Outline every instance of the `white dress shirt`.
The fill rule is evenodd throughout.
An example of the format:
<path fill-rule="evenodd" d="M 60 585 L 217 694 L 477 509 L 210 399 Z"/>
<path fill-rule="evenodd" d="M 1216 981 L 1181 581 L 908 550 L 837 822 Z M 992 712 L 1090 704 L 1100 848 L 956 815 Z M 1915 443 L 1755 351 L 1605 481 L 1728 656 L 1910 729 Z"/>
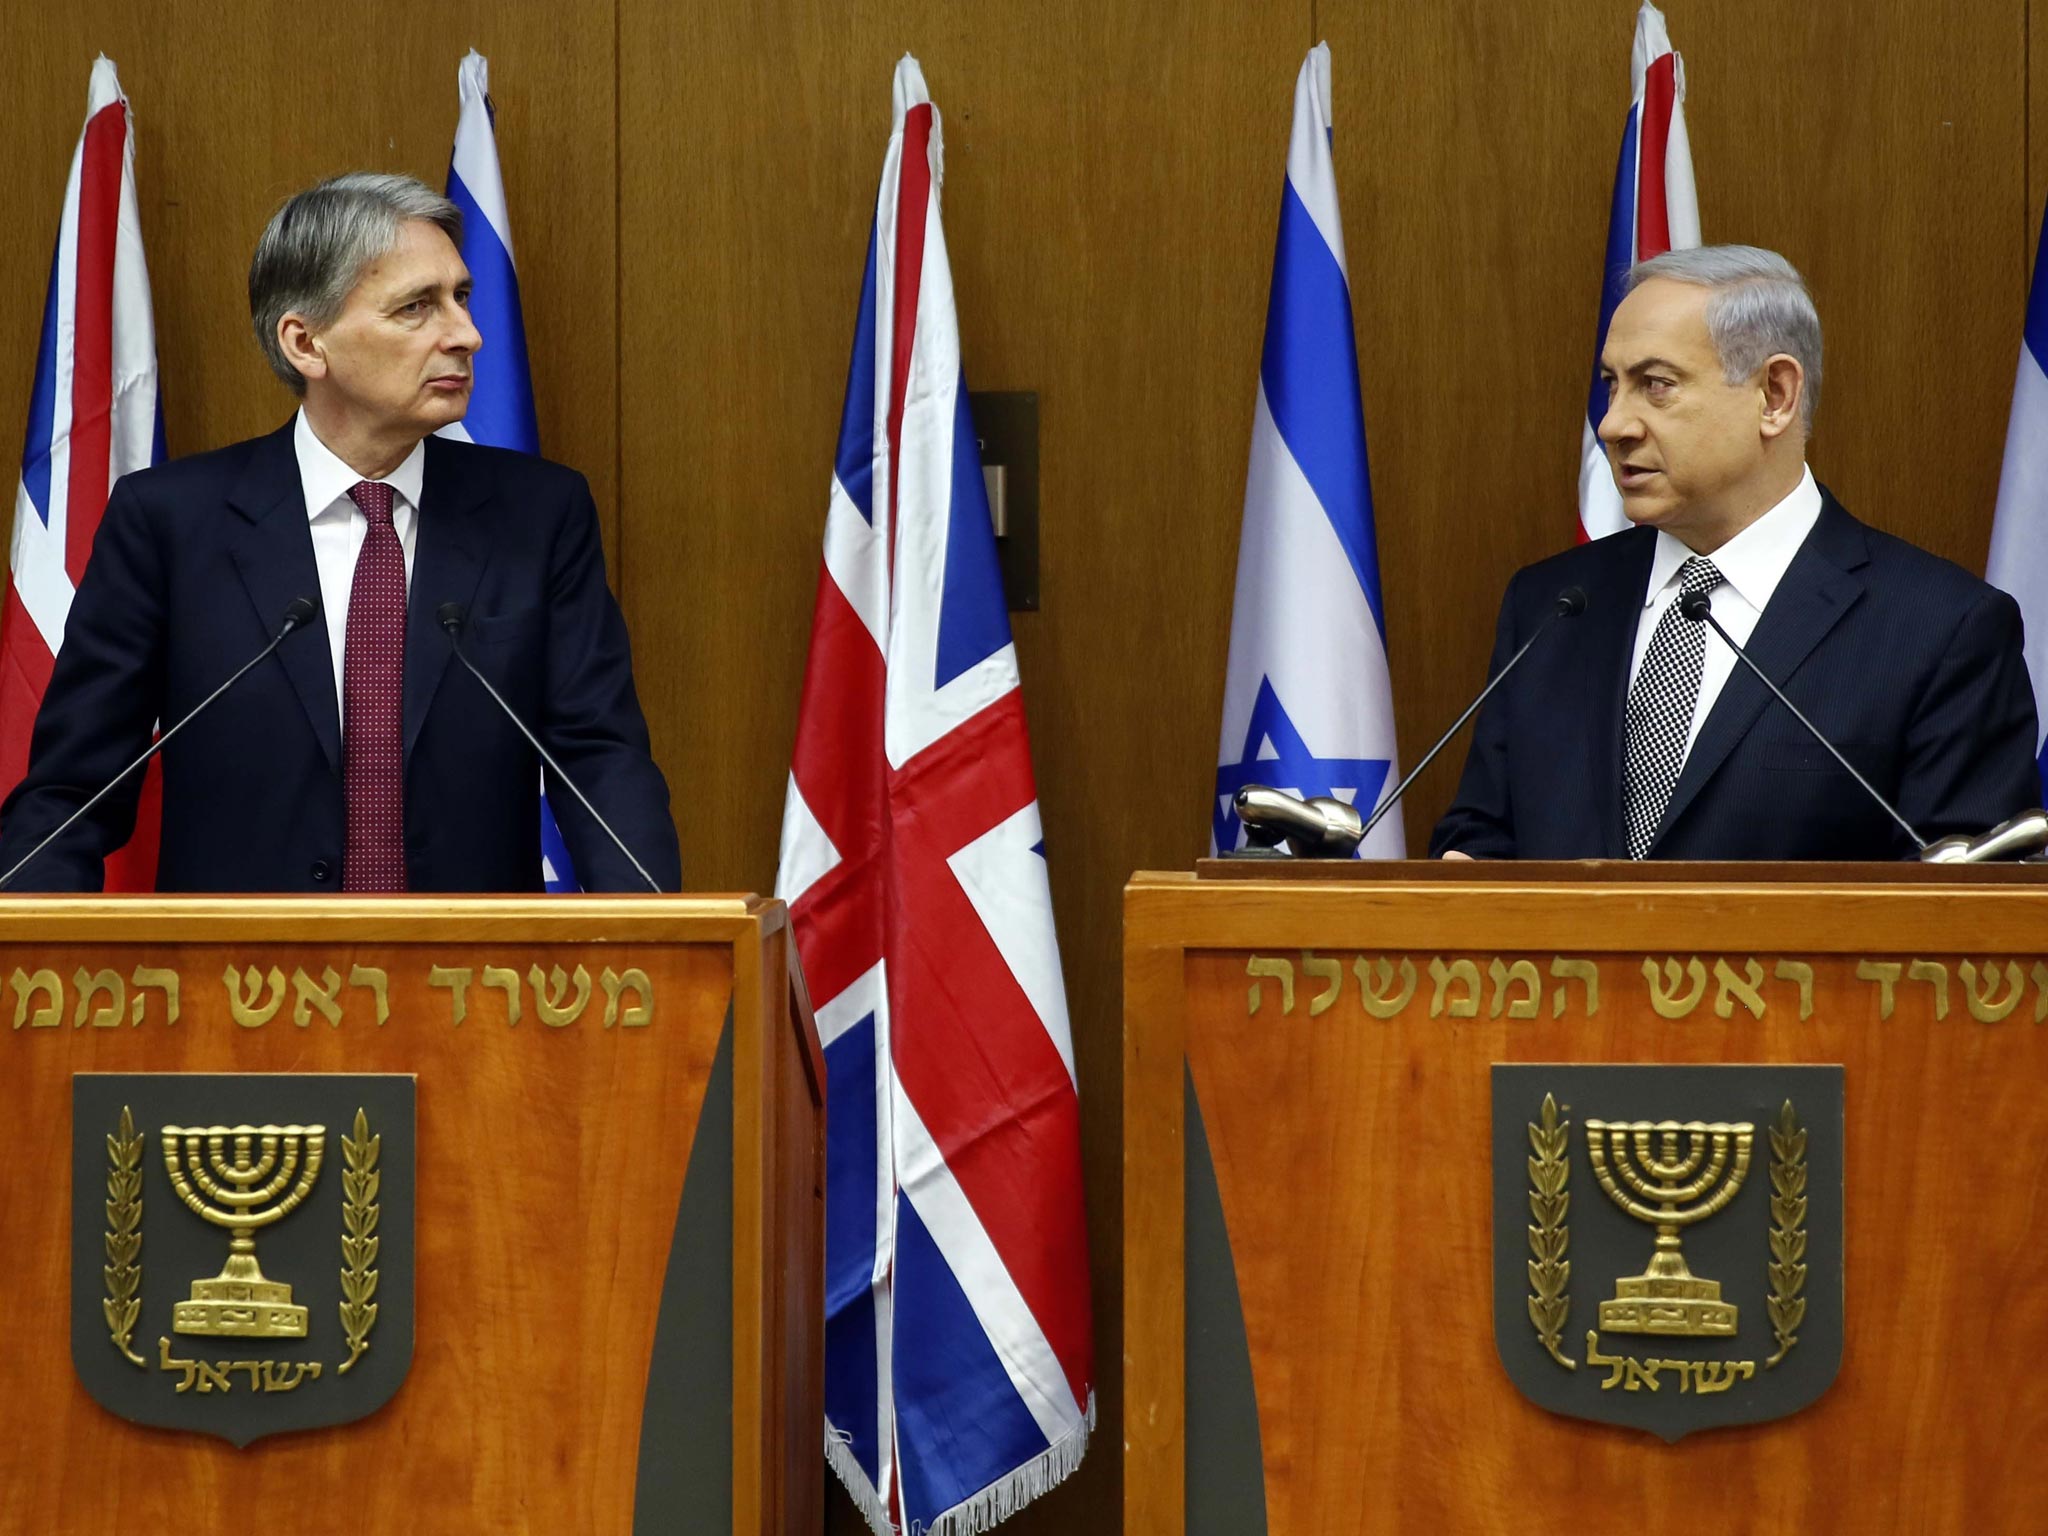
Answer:
<path fill-rule="evenodd" d="M 342 709 L 346 624 L 356 562 L 367 535 L 368 519 L 347 493 L 364 478 L 323 444 L 310 425 L 302 408 L 296 416 L 294 441 L 310 528 L 335 680 L 338 711 Z M 381 482 L 393 487 L 393 526 L 401 546 L 408 588 L 413 568 L 424 461 L 423 441 Z"/>
<path fill-rule="evenodd" d="M 1708 557 L 1725 579 L 1710 595 L 1711 612 L 1737 642 L 1745 645 L 1787 568 L 1817 521 L 1823 503 L 1809 467 L 1792 493 Z M 1634 648 L 1630 677 L 1632 689 L 1658 622 L 1680 593 L 1680 568 L 1696 553 L 1672 534 L 1659 530 Z M 1702 677 L 1685 744 L 1687 756 L 1718 695 L 1739 662 L 1727 645 L 1711 632 L 1706 633 Z"/>

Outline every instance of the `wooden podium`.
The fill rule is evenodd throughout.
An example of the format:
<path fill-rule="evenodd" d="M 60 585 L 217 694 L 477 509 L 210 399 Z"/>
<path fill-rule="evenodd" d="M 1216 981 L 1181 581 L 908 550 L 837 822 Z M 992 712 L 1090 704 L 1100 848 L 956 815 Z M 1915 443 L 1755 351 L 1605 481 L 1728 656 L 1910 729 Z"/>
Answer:
<path fill-rule="evenodd" d="M 10 1322 L 0 1376 L 0 1532 L 95 1531 L 818 1532 L 822 1517 L 823 1064 L 780 903 L 753 898 L 64 900 L 0 901 L 0 1246 Z M 281 1207 L 238 1270 L 234 1215 Z M 324 1093 L 340 1109 L 320 1126 L 296 1123 Z M 285 1170 L 257 1188 L 271 1151 Z"/>
<path fill-rule="evenodd" d="M 1375 1533 L 1635 1531 L 2000 1532 L 2039 1529 L 2048 1492 L 2048 1395 L 2034 1366 L 2048 1356 L 2048 1197 L 2048 870 L 1947 871 L 1895 866 L 1332 865 L 1227 862 L 1195 876 L 1138 874 L 1125 890 L 1125 1529 L 1134 1532 Z M 1502 1104 L 1496 1067 L 1584 1082 L 1587 1064 L 1817 1064 L 1837 1086 L 1836 1143 L 1810 1097 L 1813 1140 L 1755 1127 L 1752 1204 L 1685 1229 L 1741 1303 L 1740 1366 L 1665 1359 L 1704 1342 L 1610 1333 L 1609 1295 L 1651 1254 L 1651 1227 L 1634 1223 L 1586 1167 L 1598 1102 L 1559 1103 L 1554 1131 L 1536 1092 Z M 1540 1391 L 1600 1413 L 1786 1413 L 1676 1438 L 1539 1408 L 1509 1373 L 1515 1358 Z M 1637 1233 L 1627 1270 L 1596 1259 L 1597 1221 Z M 1807 1407 L 1781 1393 L 1796 1364 L 1816 1384 Z"/>

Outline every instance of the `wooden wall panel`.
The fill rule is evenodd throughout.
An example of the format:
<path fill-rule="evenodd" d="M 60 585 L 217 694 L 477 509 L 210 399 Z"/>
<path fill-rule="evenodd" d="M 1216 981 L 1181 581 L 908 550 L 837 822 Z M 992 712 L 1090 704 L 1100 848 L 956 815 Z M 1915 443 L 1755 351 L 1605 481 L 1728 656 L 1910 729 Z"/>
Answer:
<path fill-rule="evenodd" d="M 1119 885 L 1132 867 L 1184 864 L 1203 848 L 1246 451 L 1295 70 L 1309 41 L 1307 11 L 1141 3 L 964 9 L 935 3 L 734 7 L 685 14 L 651 0 L 625 0 L 621 31 L 625 595 L 658 750 L 680 797 L 685 860 L 697 885 L 766 888 L 772 874 L 847 359 L 897 56 L 917 52 L 944 123 L 946 224 L 972 387 L 1040 392 L 1042 611 L 1015 617 L 1076 1039 L 1094 1253 L 1100 1429 L 1083 1471 L 1017 1531 L 1112 1532 L 1118 1468 Z"/>
<path fill-rule="evenodd" d="M 589 475 L 611 539 L 616 533 L 614 18 L 612 0 L 463 0 L 430 8 L 373 0 L 335 7 L 256 0 L 228 5 L 92 0 L 80 5 L 0 7 L 0 58 L 9 59 L 6 120 L 10 169 L 0 187 L 0 387 L 0 449 L 17 463 L 51 254 L 72 149 L 82 126 L 90 64 L 100 51 L 116 61 L 135 114 L 140 211 L 154 297 L 169 449 L 180 456 L 266 431 L 288 417 L 296 403 L 265 366 L 248 323 L 246 284 L 250 254 L 267 218 L 284 197 L 323 176 L 354 169 L 403 171 L 443 186 L 457 115 L 456 68 L 469 45 L 489 56 L 536 397 L 545 449 Z"/>

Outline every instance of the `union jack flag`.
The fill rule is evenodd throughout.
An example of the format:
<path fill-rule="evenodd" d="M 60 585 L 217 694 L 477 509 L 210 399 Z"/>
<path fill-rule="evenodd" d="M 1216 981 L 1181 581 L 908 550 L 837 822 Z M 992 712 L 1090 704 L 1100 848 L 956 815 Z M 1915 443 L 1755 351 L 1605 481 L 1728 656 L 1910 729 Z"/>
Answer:
<path fill-rule="evenodd" d="M 49 684 L 73 596 L 84 571 L 110 490 L 119 476 L 165 458 L 151 300 L 138 213 L 131 115 L 113 62 L 101 56 L 91 70 L 86 123 L 71 164 L 51 269 L 37 355 L 11 541 L 10 578 L 0 619 L 0 795 L 11 791 L 26 774 L 34 718 Z M 154 889 L 160 815 L 159 774 L 152 764 L 143 787 L 133 836 L 107 863 L 108 890 Z"/>
<path fill-rule="evenodd" d="M 1648 0 L 1642 0 L 1631 50 L 1632 104 L 1626 121 L 1612 197 L 1591 383 L 1582 437 L 1578 541 L 1583 542 L 1629 527 L 1597 429 L 1608 408 L 1608 393 L 1598 366 L 1612 314 L 1624 295 L 1629 268 L 1636 262 L 1700 244 L 1700 217 L 1684 112 L 1685 76 L 1682 59 L 1673 49 L 1662 13 Z"/>
<path fill-rule="evenodd" d="M 894 74 L 894 115 L 868 251 L 831 491 L 811 644 L 782 833 L 777 893 L 787 899 L 826 1054 L 829 1093 L 826 1345 L 826 1456 L 873 1528 L 963 1536 L 984 1530 L 1063 1478 L 1081 1461 L 1093 1423 L 1091 1319 L 1074 1065 L 1018 674 L 961 360 L 953 291 L 940 219 L 941 127 L 915 59 L 904 58 Z"/>

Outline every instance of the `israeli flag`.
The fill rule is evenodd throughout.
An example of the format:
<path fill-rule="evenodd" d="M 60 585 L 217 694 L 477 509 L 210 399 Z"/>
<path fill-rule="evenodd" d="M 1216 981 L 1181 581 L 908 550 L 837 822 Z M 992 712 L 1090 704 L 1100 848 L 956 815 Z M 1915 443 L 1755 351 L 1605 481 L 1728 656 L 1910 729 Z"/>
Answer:
<path fill-rule="evenodd" d="M 471 49 L 458 67 L 459 116 L 445 194 L 462 211 L 464 226 L 461 253 L 472 277 L 471 314 L 486 344 L 473 361 L 474 385 L 465 419 L 442 430 L 442 436 L 538 455 L 540 450 L 509 217 L 494 134 L 494 114 L 488 91 L 488 59 Z M 555 893 L 580 891 L 566 847 L 543 793 L 540 802 L 543 873 L 548 891 Z"/>
<path fill-rule="evenodd" d="M 1331 145 L 1330 50 L 1322 43 L 1308 52 L 1298 78 L 1250 452 L 1212 824 L 1212 847 L 1229 851 L 1243 840 L 1232 797 L 1246 783 L 1261 783 L 1307 796 L 1331 795 L 1369 813 L 1396 774 L 1395 730 L 1357 358 Z M 1367 857 L 1404 858 L 1405 841 L 1399 818 L 1390 814 L 1359 852 Z"/>
<path fill-rule="evenodd" d="M 2028 304 L 1990 548 L 1987 579 L 2017 599 L 2024 618 L 2026 659 L 2035 692 L 2038 719 L 2048 723 L 2048 264 L 2048 221 L 2044 221 Z M 2048 803 L 2048 747 L 2037 744 L 2044 803 Z"/>

